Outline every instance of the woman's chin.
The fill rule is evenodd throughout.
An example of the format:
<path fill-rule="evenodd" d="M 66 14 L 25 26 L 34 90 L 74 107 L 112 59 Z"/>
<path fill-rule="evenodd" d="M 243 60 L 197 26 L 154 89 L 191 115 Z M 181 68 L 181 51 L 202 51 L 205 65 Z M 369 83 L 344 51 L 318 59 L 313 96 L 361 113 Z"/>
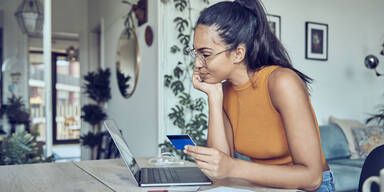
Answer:
<path fill-rule="evenodd" d="M 212 84 L 216 84 L 221 82 L 221 81 L 217 79 L 210 77 L 212 78 L 205 78 L 204 81 L 205 83 Z"/>

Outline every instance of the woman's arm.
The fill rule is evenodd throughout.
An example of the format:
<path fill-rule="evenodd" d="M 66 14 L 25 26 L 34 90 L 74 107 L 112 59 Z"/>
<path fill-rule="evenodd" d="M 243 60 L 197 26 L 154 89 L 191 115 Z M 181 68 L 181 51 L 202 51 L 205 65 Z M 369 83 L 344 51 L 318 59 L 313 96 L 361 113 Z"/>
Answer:
<path fill-rule="evenodd" d="M 207 143 L 208 146 L 215 148 L 221 151 L 230 156 L 233 156 L 233 142 L 232 129 L 230 125 L 229 121 L 223 109 L 223 98 L 224 92 L 222 83 L 213 84 L 209 84 L 202 81 L 197 70 L 195 70 L 192 76 L 192 81 L 195 88 L 207 94 L 208 98 L 209 116 Z"/>
<path fill-rule="evenodd" d="M 237 161 L 233 170 L 233 176 L 249 180 L 258 183 L 274 187 L 295 188 L 307 190 L 314 190 L 318 188 L 322 181 L 322 168 L 320 143 L 316 125 L 309 101 L 307 89 L 302 81 L 297 74 L 290 70 L 285 68 L 280 68 L 272 72 L 268 81 L 268 86 L 272 104 L 281 115 L 283 122 L 290 152 L 294 165 L 290 166 L 266 165 L 262 165 L 254 163 L 242 161 Z"/>
<path fill-rule="evenodd" d="M 208 95 L 209 115 L 209 124 L 207 140 L 207 146 L 215 148 L 220 150 L 229 156 L 233 157 L 233 137 L 232 128 L 227 116 L 223 109 L 223 94 L 220 96 L 216 96 L 216 94 L 211 94 L 213 95 Z"/>

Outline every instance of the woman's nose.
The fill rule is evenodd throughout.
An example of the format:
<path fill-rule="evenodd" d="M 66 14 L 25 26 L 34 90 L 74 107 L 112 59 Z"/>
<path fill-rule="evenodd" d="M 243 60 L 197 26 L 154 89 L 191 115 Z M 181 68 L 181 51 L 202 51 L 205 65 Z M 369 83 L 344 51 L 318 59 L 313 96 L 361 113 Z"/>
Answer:
<path fill-rule="evenodd" d="M 200 69 L 200 68 L 204 67 L 204 65 L 201 60 L 197 57 L 196 57 L 194 61 L 194 66 L 196 69 Z"/>

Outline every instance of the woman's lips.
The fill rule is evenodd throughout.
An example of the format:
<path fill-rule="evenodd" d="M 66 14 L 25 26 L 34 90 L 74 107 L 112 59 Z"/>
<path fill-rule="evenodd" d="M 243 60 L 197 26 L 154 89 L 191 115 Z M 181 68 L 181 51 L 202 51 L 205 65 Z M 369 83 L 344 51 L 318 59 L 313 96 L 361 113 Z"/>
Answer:
<path fill-rule="evenodd" d="M 202 80 L 205 80 L 209 74 L 208 72 L 200 72 L 199 75 Z"/>

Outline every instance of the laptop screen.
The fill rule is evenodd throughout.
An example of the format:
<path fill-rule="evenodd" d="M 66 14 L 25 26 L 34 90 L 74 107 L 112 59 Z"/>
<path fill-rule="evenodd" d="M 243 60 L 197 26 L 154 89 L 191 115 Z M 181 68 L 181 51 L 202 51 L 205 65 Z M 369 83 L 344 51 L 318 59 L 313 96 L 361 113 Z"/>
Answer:
<path fill-rule="evenodd" d="M 140 175 L 139 173 L 140 169 L 134 157 L 130 151 L 127 144 L 123 138 L 116 124 L 113 120 L 105 120 L 104 123 L 119 151 L 127 166 L 128 167 L 138 183 L 140 179 Z"/>

